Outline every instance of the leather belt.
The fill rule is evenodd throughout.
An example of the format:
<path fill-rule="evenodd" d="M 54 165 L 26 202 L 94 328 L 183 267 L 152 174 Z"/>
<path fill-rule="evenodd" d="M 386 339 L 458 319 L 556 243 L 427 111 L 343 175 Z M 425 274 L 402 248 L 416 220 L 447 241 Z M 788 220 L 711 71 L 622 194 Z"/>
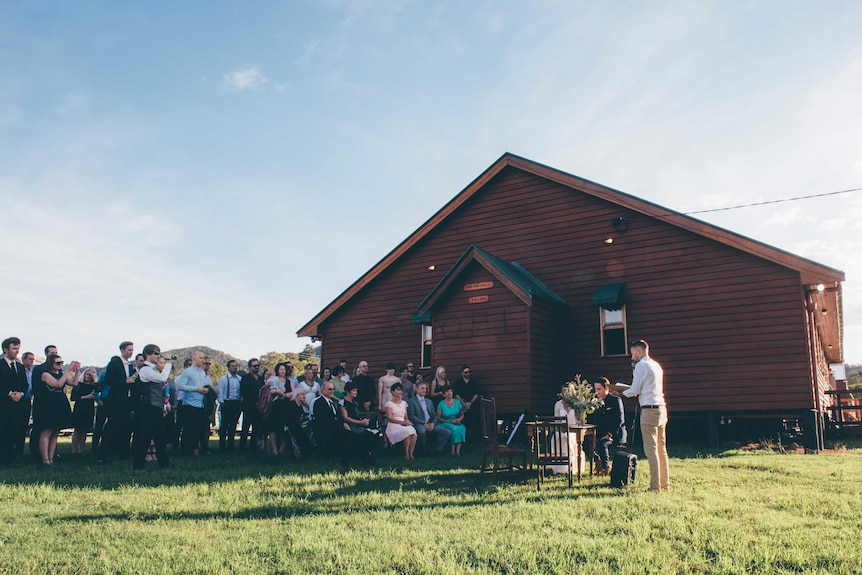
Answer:
<path fill-rule="evenodd" d="M 664 407 L 664 405 L 641 405 L 640 407 L 643 409 L 658 409 Z"/>

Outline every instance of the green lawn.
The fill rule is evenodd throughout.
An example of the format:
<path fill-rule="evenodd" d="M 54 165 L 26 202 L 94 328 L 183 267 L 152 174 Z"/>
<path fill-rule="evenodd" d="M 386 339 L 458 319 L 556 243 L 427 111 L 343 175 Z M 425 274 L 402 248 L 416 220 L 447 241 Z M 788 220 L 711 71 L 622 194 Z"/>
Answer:
<path fill-rule="evenodd" d="M 862 486 L 862 448 L 816 455 L 747 452 L 671 453 L 672 492 L 648 494 L 645 460 L 635 487 L 622 491 L 609 488 L 607 478 L 587 478 L 570 490 L 562 477 L 554 477 L 537 493 L 533 477 L 527 485 L 505 480 L 493 485 L 479 479 L 476 447 L 461 458 L 441 457 L 406 463 L 396 457 L 382 456 L 380 469 L 338 474 L 336 465 L 322 462 L 298 463 L 261 456 L 212 454 L 196 460 L 174 458 L 174 469 L 133 472 L 121 461 L 98 467 L 88 454 L 74 461 L 66 443 L 60 447 L 65 459 L 51 470 L 24 463 L 1 471 L 0 574 L 142 573 L 350 573 L 444 574 L 449 573 L 800 573 L 862 573 Z"/>

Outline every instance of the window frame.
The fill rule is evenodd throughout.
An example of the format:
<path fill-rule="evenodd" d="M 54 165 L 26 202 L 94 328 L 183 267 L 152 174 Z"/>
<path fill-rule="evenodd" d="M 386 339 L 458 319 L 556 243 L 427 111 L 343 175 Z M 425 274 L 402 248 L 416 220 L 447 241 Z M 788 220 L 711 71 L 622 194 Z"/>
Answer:
<path fill-rule="evenodd" d="M 610 322 L 606 323 L 605 318 L 605 313 L 609 311 L 618 311 L 616 310 L 608 310 L 599 306 L 600 324 L 601 357 L 619 357 L 628 355 L 627 342 L 627 322 L 626 305 L 623 304 L 619 311 L 621 312 L 621 321 L 617 322 Z M 622 328 L 623 334 L 623 343 L 624 347 L 621 353 L 606 353 L 606 332 L 613 329 L 615 330 Z"/>
<path fill-rule="evenodd" d="M 433 328 L 432 324 L 421 324 L 420 341 L 420 368 L 424 369 L 433 366 Z M 426 339 L 426 329 L 428 337 Z"/>

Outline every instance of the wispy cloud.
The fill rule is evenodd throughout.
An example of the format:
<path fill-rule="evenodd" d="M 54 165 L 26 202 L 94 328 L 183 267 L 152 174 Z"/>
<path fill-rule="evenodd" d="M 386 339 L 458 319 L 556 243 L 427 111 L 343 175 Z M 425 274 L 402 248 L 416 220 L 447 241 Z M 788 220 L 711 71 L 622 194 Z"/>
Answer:
<path fill-rule="evenodd" d="M 254 90 L 259 89 L 269 83 L 269 79 L 256 65 L 251 67 L 235 70 L 223 75 L 224 88 L 229 91 L 235 91 Z"/>

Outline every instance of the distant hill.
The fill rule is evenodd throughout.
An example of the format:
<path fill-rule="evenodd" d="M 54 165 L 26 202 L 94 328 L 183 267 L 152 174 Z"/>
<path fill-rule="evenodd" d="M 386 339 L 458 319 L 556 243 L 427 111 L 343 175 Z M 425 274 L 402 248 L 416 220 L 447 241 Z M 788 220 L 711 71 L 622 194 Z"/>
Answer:
<path fill-rule="evenodd" d="M 196 351 L 201 351 L 211 359 L 213 364 L 224 366 L 230 360 L 237 360 L 241 367 L 245 367 L 246 360 L 234 356 L 225 352 L 211 348 L 207 346 L 193 346 L 188 347 L 162 351 L 162 356 L 166 359 L 176 355 L 177 360 L 171 362 L 181 369 L 184 361 L 191 358 L 192 354 Z"/>

